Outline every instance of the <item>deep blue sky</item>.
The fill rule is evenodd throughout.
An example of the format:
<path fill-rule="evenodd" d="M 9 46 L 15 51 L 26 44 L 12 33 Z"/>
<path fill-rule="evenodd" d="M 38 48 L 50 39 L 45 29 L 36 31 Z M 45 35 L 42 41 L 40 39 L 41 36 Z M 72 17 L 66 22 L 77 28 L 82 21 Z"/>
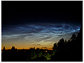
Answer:
<path fill-rule="evenodd" d="M 82 1 L 75 2 L 73 1 L 74 2 L 67 1 L 69 2 L 62 1 L 64 2 L 60 1 L 48 1 L 50 2 L 44 1 L 46 2 L 41 1 L 39 2 L 37 1 L 33 2 L 35 1 L 20 2 L 16 1 L 18 2 L 11 1 L 13 2 L 4 2 L 3 0 L 2 5 L 2 47 L 5 46 L 7 47 L 5 48 L 12 48 L 10 47 L 14 46 L 18 48 L 22 48 L 37 47 L 42 47 L 42 48 L 44 47 L 51 48 L 54 43 L 59 41 L 60 38 L 63 38 L 67 40 L 70 38 L 73 33 L 78 33 L 80 29 L 82 22 Z"/>

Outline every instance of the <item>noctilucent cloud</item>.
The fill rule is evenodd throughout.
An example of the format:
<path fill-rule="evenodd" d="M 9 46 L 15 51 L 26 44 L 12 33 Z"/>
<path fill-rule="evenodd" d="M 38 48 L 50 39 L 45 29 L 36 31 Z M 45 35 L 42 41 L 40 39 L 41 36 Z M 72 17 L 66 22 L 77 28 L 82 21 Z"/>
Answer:
<path fill-rule="evenodd" d="M 71 35 L 74 33 L 78 34 L 76 33 L 78 33 L 80 29 L 80 25 L 76 24 L 66 23 L 52 23 L 54 24 L 48 23 L 39 23 L 35 24 L 27 24 L 23 25 L 9 26 L 5 29 L 6 28 L 3 28 L 2 33 L 2 47 L 5 46 L 5 47 L 10 49 L 13 45 L 14 46 L 18 49 L 22 49 L 22 48 L 26 49 L 31 47 L 40 48 L 46 47 L 47 48 L 52 48 L 53 44 L 56 42 L 57 42 L 62 38 L 66 39 L 66 40 L 70 39 Z"/>

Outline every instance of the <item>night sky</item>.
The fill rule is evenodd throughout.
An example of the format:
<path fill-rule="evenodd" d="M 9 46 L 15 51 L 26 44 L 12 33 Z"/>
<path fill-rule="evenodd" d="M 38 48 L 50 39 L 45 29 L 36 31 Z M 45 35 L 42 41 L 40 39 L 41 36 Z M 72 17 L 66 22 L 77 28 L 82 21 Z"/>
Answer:
<path fill-rule="evenodd" d="M 40 2 L 36 1 L 24 1 L 20 2 L 22 1 L 17 2 L 19 1 L 13 2 L 15 1 L 9 2 L 10 1 L 5 2 L 7 1 L 2 1 L 2 49 L 5 45 L 6 49 L 10 49 L 13 45 L 14 46 L 18 49 L 23 49 L 23 48 L 25 49 L 33 47 L 38 48 L 44 48 L 51 49 L 54 43 L 58 42 L 61 38 L 63 38 L 67 40 L 71 37 L 73 33 L 77 34 L 79 31 L 82 24 L 82 1 L 77 1 L 79 2 L 75 1 L 71 2 L 71 1 L 66 2 L 64 1 L 43 1 L 45 2 L 41 1 Z"/>

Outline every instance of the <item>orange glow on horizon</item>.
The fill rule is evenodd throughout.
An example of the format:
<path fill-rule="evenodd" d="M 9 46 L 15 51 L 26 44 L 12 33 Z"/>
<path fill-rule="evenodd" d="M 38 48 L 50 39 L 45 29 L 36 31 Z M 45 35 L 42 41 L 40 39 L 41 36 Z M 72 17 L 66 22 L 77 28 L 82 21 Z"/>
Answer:
<path fill-rule="evenodd" d="M 24 50 L 28 49 L 35 48 L 33 47 L 29 48 L 14 48 L 19 50 L 20 49 L 26 49 Z M 41 49 L 53 50 L 52 48 L 38 48 Z M 8 50 L 12 48 L 10 48 L 5 48 L 5 50 Z M 3 49 L 4 48 L 0 49 L 3 50 Z M 35 49 L 37 49 L 36 47 Z"/>

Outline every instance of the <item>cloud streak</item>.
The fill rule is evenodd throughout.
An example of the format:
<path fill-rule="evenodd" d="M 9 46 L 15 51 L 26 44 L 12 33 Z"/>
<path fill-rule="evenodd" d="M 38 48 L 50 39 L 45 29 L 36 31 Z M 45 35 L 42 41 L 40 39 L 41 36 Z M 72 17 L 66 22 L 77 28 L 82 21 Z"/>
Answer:
<path fill-rule="evenodd" d="M 8 40 L 10 39 L 12 41 L 13 40 L 17 41 L 18 40 L 28 40 L 30 42 L 40 42 L 44 41 L 45 44 L 45 41 L 53 41 L 53 38 L 51 37 L 56 37 L 54 40 L 57 38 L 60 38 L 62 36 L 63 38 L 64 35 L 68 35 L 76 32 L 77 33 L 80 29 L 80 25 L 73 24 L 63 23 L 59 24 L 61 23 L 50 24 L 52 23 L 39 23 L 35 24 L 28 24 L 24 25 L 12 26 L 5 29 L 6 28 L 3 28 L 2 32 L 3 30 L 2 34 L 2 38 L 3 40 L 7 39 L 5 40 L 9 39 Z"/>

